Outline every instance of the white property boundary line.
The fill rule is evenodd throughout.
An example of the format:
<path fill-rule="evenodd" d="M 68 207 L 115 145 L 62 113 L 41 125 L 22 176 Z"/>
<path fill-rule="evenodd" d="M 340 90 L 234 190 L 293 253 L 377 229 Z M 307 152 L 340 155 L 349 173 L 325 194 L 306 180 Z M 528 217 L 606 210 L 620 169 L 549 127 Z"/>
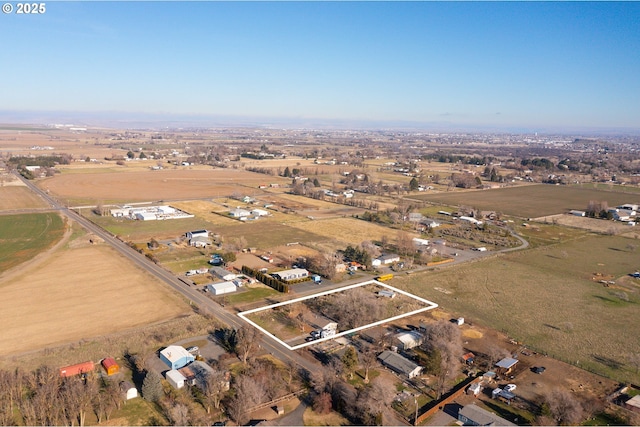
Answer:
<path fill-rule="evenodd" d="M 380 282 L 375 280 L 368 281 L 331 290 L 267 306 L 238 313 L 238 316 L 265 334 L 270 336 L 280 344 L 289 350 L 295 350 L 353 333 L 364 329 L 369 328 L 426 311 L 436 308 L 438 304 Z M 246 317 L 246 316 L 260 311 L 267 310 L 286 305 L 310 299 L 367 285 L 375 284 L 389 289 L 393 291 L 417 300 L 427 305 L 426 307 L 403 314 L 389 318 L 345 331 L 330 337 L 323 338 L 297 345 L 292 347 L 274 335 Z"/>

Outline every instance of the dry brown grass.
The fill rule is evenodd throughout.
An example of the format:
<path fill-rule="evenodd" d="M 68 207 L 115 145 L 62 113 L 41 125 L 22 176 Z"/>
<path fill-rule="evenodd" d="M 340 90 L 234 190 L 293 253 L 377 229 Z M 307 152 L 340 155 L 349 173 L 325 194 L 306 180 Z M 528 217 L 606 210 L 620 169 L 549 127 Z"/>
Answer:
<path fill-rule="evenodd" d="M 357 245 L 366 240 L 371 241 L 379 241 L 385 234 L 391 242 L 396 238 L 397 232 L 377 224 L 352 218 L 333 218 L 331 219 L 310 221 L 302 223 L 294 223 L 290 224 L 291 227 L 300 228 L 310 232 L 348 244 Z"/>
<path fill-rule="evenodd" d="M 25 266 L 25 273 L 9 282 L 0 284 L 0 319 L 3 329 L 0 339 L 0 355 L 13 354 L 71 341 L 103 335 L 176 317 L 189 311 L 187 305 L 150 275 L 133 266 L 107 246 L 98 245 L 58 251 L 38 270 L 30 271 Z"/>
<path fill-rule="evenodd" d="M 37 208 L 46 208 L 47 204 L 42 199 L 32 192 L 25 186 L 21 185 L 3 185 L 0 189 L 0 211 Z"/>
<path fill-rule="evenodd" d="M 75 173 L 58 175 L 39 182 L 41 188 L 48 189 L 60 198 L 78 202 L 102 201 L 107 202 L 126 202 L 205 198 L 225 196 L 237 192 L 243 193 L 258 186 L 264 179 L 264 175 L 233 169 L 217 169 L 201 170 L 179 169 L 165 170 L 157 171 L 143 170 L 114 173 Z M 269 177 L 271 182 L 289 183 L 289 181 L 279 177 Z"/>

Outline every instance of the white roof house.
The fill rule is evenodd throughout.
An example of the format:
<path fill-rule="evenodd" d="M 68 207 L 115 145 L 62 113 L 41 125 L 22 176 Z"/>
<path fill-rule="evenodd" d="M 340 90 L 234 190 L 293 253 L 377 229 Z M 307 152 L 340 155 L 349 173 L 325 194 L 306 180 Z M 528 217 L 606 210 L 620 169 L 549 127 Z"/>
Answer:
<path fill-rule="evenodd" d="M 255 216 L 268 216 L 269 214 L 269 212 L 265 210 L 256 208 L 252 210 L 251 211 L 250 213 Z"/>
<path fill-rule="evenodd" d="M 165 363 L 172 369 L 178 369 L 182 367 L 195 360 L 194 356 L 190 353 L 182 346 L 171 345 L 167 347 L 160 351 L 160 359 Z"/>
<path fill-rule="evenodd" d="M 231 281 L 222 282 L 213 284 L 208 284 L 206 287 L 207 291 L 214 295 L 219 295 L 236 292 L 237 289 L 235 284 Z"/>
<path fill-rule="evenodd" d="M 394 262 L 399 262 L 400 260 L 400 256 L 395 254 L 385 254 L 373 260 L 372 261 L 372 266 L 377 266 L 390 264 Z"/>
<path fill-rule="evenodd" d="M 250 215 L 250 212 L 247 210 L 239 208 L 232 210 L 230 213 L 231 216 L 235 218 L 239 218 L 246 217 Z"/>
<path fill-rule="evenodd" d="M 428 239 L 414 238 L 411 240 L 413 241 L 415 245 L 421 246 L 425 246 L 429 245 L 429 241 Z"/>
<path fill-rule="evenodd" d="M 272 275 L 284 281 L 288 281 L 308 277 L 310 273 L 306 269 L 296 268 L 295 269 L 285 270 L 273 273 Z"/>
<path fill-rule="evenodd" d="M 166 379 L 173 388 L 178 389 L 183 388 L 185 384 L 185 376 L 181 374 L 178 370 L 168 370 L 165 375 Z"/>

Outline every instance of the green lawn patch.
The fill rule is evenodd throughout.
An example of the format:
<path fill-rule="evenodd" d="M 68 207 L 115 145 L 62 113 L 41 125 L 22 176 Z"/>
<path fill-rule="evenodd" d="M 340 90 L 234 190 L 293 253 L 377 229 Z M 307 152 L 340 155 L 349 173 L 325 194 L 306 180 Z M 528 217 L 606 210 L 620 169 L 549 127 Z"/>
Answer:
<path fill-rule="evenodd" d="M 0 216 L 0 271 L 5 271 L 31 259 L 39 253 L 46 251 L 63 237 L 65 229 L 65 225 L 61 217 L 55 213 L 36 213 L 38 214 L 14 215 Z"/>

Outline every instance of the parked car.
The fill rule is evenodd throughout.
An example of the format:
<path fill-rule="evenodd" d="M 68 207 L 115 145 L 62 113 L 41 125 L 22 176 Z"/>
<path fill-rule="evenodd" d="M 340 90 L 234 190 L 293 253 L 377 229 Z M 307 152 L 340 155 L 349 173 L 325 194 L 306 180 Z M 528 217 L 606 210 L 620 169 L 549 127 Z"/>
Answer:
<path fill-rule="evenodd" d="M 193 347 L 188 347 L 186 350 L 190 353 L 197 353 L 199 351 L 199 347 L 197 346 L 191 346 Z"/>
<path fill-rule="evenodd" d="M 507 384 L 503 389 L 508 392 L 512 392 L 518 387 L 514 384 Z"/>
<path fill-rule="evenodd" d="M 532 371 L 537 374 L 542 374 L 546 369 L 545 367 L 534 367 L 533 366 Z"/>

